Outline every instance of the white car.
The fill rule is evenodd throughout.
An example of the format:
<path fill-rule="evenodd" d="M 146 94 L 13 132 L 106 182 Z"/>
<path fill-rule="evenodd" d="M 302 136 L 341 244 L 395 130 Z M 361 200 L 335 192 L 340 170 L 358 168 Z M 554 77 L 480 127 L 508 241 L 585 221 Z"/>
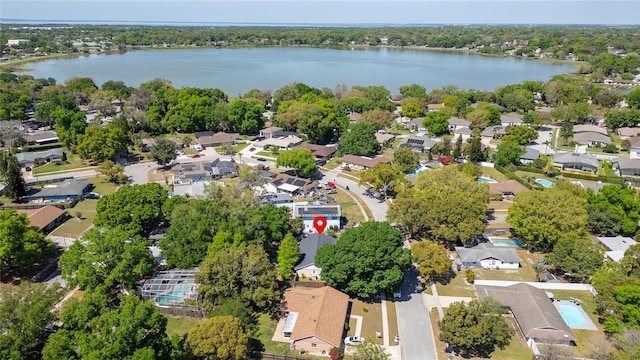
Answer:
<path fill-rule="evenodd" d="M 351 337 L 346 337 L 344 340 L 345 345 L 358 345 L 363 344 L 361 345 L 366 345 L 366 342 L 364 338 L 359 336 L 353 336 Z"/>

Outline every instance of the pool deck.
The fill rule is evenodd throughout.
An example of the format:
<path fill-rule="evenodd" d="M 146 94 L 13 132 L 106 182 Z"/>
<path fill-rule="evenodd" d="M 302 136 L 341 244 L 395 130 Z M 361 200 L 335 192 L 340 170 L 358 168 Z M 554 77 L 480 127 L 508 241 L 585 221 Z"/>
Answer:
<path fill-rule="evenodd" d="M 572 329 L 592 330 L 597 331 L 598 329 L 581 306 L 574 302 L 570 300 L 555 300 L 553 303 L 560 314 L 560 305 L 565 306 L 570 306 L 575 308 L 581 315 L 583 319 L 582 323 L 578 325 L 573 325 L 566 324 Z"/>

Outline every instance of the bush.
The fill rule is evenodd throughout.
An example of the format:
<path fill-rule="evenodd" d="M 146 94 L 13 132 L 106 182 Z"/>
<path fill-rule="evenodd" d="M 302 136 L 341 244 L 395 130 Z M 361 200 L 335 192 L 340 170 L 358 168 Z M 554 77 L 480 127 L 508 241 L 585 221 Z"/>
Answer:
<path fill-rule="evenodd" d="M 467 269 L 465 273 L 465 276 L 468 283 L 473 284 L 475 280 L 476 274 L 475 276 L 475 272 L 471 269 Z"/>
<path fill-rule="evenodd" d="M 619 149 L 613 144 L 607 144 L 607 145 L 603 147 L 602 151 L 605 153 L 608 153 L 615 154 L 619 153 Z"/>

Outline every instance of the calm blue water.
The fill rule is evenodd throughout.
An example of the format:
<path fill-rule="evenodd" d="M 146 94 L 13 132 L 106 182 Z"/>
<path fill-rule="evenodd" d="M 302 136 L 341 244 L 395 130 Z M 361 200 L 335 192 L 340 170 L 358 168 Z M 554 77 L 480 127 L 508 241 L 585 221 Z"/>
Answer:
<path fill-rule="evenodd" d="M 539 178 L 534 181 L 546 188 L 551 188 L 555 187 L 555 184 L 552 182 L 546 179 L 543 179 Z"/>
<path fill-rule="evenodd" d="M 524 247 L 525 245 L 524 241 L 523 241 L 519 239 L 509 239 L 491 238 L 490 241 L 496 246 L 501 246 L 520 247 Z"/>
<path fill-rule="evenodd" d="M 497 181 L 490 178 L 483 177 L 479 177 L 475 179 L 477 182 L 484 183 L 497 183 Z"/>
<path fill-rule="evenodd" d="M 334 89 L 337 85 L 360 86 L 382 85 L 392 93 L 398 93 L 400 85 L 420 84 L 429 90 L 453 83 L 464 89 L 488 90 L 493 91 L 497 86 L 519 83 L 525 80 L 548 80 L 556 74 L 576 71 L 572 65 L 498 57 L 489 57 L 458 53 L 391 49 L 339 50 L 308 48 L 254 48 L 250 49 L 191 49 L 169 50 L 136 50 L 124 54 L 104 55 L 92 55 L 69 59 L 60 59 L 26 64 L 33 70 L 29 73 L 36 77 L 52 77 L 61 82 L 73 77 L 92 77 L 98 86 L 109 80 L 121 80 L 131 87 L 159 77 L 170 80 L 176 88 L 191 86 L 205 88 L 219 88 L 231 97 L 256 89 L 274 91 L 292 82 L 301 82 L 313 87 Z"/>
<path fill-rule="evenodd" d="M 164 295 L 158 296 L 155 300 L 157 304 L 164 305 L 169 304 L 175 301 L 184 300 L 186 297 L 186 293 L 191 290 L 191 284 L 179 284 L 174 286 L 174 288 L 168 293 Z"/>
<path fill-rule="evenodd" d="M 565 322 L 569 327 L 578 327 L 582 325 L 586 321 L 581 312 L 574 305 L 566 304 L 559 304 L 556 306 L 561 316 Z"/>

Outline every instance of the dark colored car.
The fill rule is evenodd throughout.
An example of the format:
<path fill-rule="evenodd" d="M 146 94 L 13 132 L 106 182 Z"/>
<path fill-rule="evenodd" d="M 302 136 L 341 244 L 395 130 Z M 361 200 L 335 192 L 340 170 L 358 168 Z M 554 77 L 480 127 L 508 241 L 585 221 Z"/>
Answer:
<path fill-rule="evenodd" d="M 257 158 L 258 161 L 264 162 L 267 160 L 264 158 Z"/>

